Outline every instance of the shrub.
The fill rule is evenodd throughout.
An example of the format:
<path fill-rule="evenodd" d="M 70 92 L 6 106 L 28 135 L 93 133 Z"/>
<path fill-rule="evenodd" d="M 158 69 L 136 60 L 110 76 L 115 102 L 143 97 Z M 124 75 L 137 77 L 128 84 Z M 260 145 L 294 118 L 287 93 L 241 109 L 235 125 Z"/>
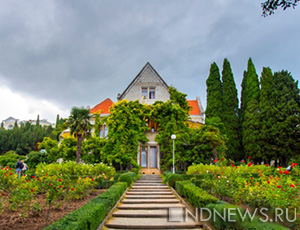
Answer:
<path fill-rule="evenodd" d="M 163 183 L 167 183 L 168 177 L 173 174 L 171 173 L 173 172 L 165 171 L 163 173 Z"/>
<path fill-rule="evenodd" d="M 119 179 L 122 174 L 120 173 L 116 173 L 114 176 L 114 181 L 119 181 Z"/>
<path fill-rule="evenodd" d="M 48 154 L 47 152 L 43 152 L 39 151 L 40 152 L 35 151 L 31 151 L 26 157 L 25 163 L 28 165 L 28 168 L 32 169 L 37 167 L 38 164 L 43 162 L 48 164 L 48 163 L 52 162 L 48 159 Z"/>
<path fill-rule="evenodd" d="M 7 166 L 11 168 L 14 168 L 15 170 L 16 164 L 18 159 L 22 159 L 21 160 L 25 159 L 25 156 L 21 156 L 17 154 L 13 151 L 9 151 L 3 155 L 0 156 L 0 166 L 3 167 Z"/>
<path fill-rule="evenodd" d="M 194 185 L 189 181 L 177 181 L 176 184 L 176 189 L 180 195 L 185 197 L 188 198 L 189 202 L 193 204 L 195 207 L 199 207 L 199 208 L 211 203 L 216 203 L 219 201 L 218 198 L 215 197 L 209 194 L 205 191 L 203 189 L 199 188 Z"/>
<path fill-rule="evenodd" d="M 167 179 L 168 185 L 174 188 L 175 186 L 175 182 L 178 181 L 182 181 L 183 179 L 182 175 L 176 174 L 173 174 L 169 175 Z"/>
<path fill-rule="evenodd" d="M 59 220 L 53 223 L 43 230 L 56 230 L 65 229 L 69 230 L 74 229 L 78 230 L 87 229 L 97 229 L 107 214 L 112 208 L 115 204 L 120 198 L 126 189 L 126 183 L 119 182 L 112 186 L 105 192 L 89 202 L 85 205 L 78 209 L 65 216 Z"/>
<path fill-rule="evenodd" d="M 119 181 L 122 182 L 126 182 L 128 187 L 132 184 L 133 180 L 131 176 L 126 173 L 127 174 L 122 174 L 120 177 Z"/>

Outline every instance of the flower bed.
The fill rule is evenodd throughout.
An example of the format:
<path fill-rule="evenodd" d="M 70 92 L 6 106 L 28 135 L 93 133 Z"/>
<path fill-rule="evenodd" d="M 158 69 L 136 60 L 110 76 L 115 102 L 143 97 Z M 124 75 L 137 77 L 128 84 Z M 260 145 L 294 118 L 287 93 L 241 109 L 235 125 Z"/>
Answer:
<path fill-rule="evenodd" d="M 54 207 L 58 207 L 69 200 L 76 200 L 86 198 L 102 181 L 112 179 L 115 172 L 115 168 L 101 164 L 91 165 L 81 164 L 77 164 L 74 162 L 69 162 L 62 164 L 40 164 L 33 175 L 23 175 L 19 178 L 20 175 L 14 173 L 13 168 L 5 167 L 0 170 L 0 213 L 6 209 L 19 212 L 21 216 L 26 217 L 33 213 L 37 209 L 42 209 L 36 199 L 37 194 L 45 194 L 49 206 L 54 205 Z"/>

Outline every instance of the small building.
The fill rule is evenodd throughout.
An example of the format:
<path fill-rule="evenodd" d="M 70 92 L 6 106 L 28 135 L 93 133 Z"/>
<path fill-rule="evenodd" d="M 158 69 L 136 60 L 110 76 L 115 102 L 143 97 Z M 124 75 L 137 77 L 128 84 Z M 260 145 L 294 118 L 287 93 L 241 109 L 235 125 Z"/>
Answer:
<path fill-rule="evenodd" d="M 4 129 L 9 130 L 13 129 L 14 126 L 16 122 L 19 123 L 19 119 L 16 119 L 12 117 L 10 117 L 2 121 Z"/>

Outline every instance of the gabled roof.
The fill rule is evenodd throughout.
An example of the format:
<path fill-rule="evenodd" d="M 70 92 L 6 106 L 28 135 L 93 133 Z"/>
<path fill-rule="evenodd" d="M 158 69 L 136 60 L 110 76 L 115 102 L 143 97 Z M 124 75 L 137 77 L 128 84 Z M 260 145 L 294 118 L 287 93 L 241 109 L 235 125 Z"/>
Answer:
<path fill-rule="evenodd" d="M 133 86 L 142 76 L 144 72 L 148 69 L 150 69 L 156 76 L 161 83 L 167 88 L 168 88 L 168 85 L 166 83 L 158 73 L 149 62 L 147 62 L 140 72 L 137 75 L 124 91 L 121 95 L 119 94 L 117 98 L 119 100 L 123 99 L 123 98 L 125 95 Z"/>
<path fill-rule="evenodd" d="M 2 121 L 7 122 L 9 120 L 19 120 L 12 117 L 10 117 Z"/>
<path fill-rule="evenodd" d="M 100 114 L 110 114 L 109 110 L 112 105 L 114 104 L 112 100 L 109 98 L 106 99 L 92 108 L 91 110 L 90 108 L 90 113 L 95 114 L 93 113 L 100 112 L 102 113 Z"/>
<path fill-rule="evenodd" d="M 189 115 L 201 115 L 201 114 L 198 104 L 197 100 L 187 100 L 189 104 L 192 108 L 189 112 Z"/>

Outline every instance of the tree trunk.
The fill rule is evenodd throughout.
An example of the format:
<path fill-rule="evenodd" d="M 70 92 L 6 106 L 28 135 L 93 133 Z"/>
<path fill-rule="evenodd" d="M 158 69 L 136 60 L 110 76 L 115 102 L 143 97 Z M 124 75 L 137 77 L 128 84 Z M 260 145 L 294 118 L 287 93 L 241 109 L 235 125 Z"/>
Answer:
<path fill-rule="evenodd" d="M 216 147 L 214 145 L 213 149 L 214 157 L 215 160 L 218 159 Z M 215 163 L 216 167 L 218 163 L 216 160 Z"/>
<path fill-rule="evenodd" d="M 76 162 L 79 163 L 80 163 L 81 159 L 81 150 L 82 140 L 82 136 L 83 135 L 79 134 L 77 136 L 77 145 L 76 158 Z"/>

